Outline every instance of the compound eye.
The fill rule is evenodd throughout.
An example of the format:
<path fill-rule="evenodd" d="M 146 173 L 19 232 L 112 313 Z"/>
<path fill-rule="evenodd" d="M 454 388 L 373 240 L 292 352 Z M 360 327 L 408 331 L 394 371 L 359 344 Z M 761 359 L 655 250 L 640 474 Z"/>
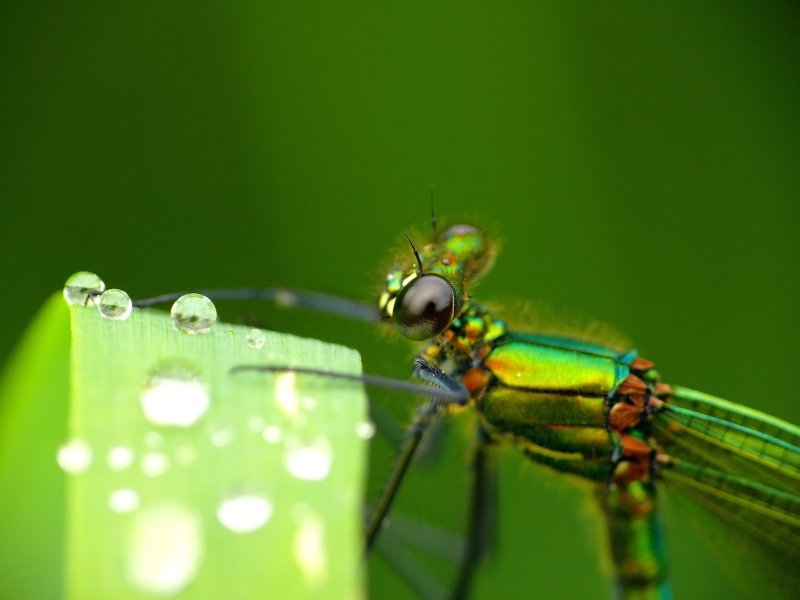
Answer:
<path fill-rule="evenodd" d="M 399 332 L 407 338 L 418 341 L 432 338 L 441 333 L 448 327 L 453 318 L 455 299 L 452 287 L 445 279 L 437 275 L 428 274 L 420 276 L 408 283 L 400 292 L 396 298 L 392 314 L 392 318 Z"/>

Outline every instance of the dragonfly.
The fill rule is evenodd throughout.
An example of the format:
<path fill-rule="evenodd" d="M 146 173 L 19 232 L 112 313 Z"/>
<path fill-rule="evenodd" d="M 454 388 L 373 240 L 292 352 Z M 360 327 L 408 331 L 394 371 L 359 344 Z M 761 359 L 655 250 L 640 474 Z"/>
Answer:
<path fill-rule="evenodd" d="M 211 299 L 261 299 L 383 324 L 420 345 L 412 371 L 419 384 L 370 375 L 354 376 L 288 367 L 241 366 L 241 370 L 293 370 L 331 377 L 354 378 L 369 385 L 400 389 L 429 397 L 418 409 L 399 446 L 393 469 L 365 526 L 365 548 L 372 549 L 424 437 L 437 417 L 450 408 L 475 411 L 468 517 L 459 567 L 448 597 L 454 600 L 468 598 L 476 570 L 491 549 L 495 447 L 513 447 L 530 461 L 591 486 L 605 523 L 617 597 L 623 600 L 663 600 L 671 597 L 661 509 L 663 492 L 681 494 L 724 527 L 771 588 L 769 596 L 797 597 L 800 583 L 800 428 L 769 415 L 710 395 L 665 382 L 653 362 L 640 356 L 636 350 L 589 336 L 513 327 L 471 293 L 476 281 L 491 268 L 497 251 L 489 234 L 473 224 L 455 224 L 438 233 L 433 216 L 433 240 L 418 250 L 407 237 L 411 250 L 401 254 L 389 270 L 376 305 L 312 292 L 269 288 L 201 291 Z M 142 307 L 175 300 L 181 294 L 170 294 L 134 303 Z"/>

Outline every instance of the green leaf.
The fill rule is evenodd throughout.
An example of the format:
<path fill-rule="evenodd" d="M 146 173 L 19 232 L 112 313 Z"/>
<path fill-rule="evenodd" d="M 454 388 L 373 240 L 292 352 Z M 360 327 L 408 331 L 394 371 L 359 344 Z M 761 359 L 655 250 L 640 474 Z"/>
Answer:
<path fill-rule="evenodd" d="M 248 344 L 249 328 L 218 323 L 207 334 L 193 335 L 175 331 L 167 313 L 135 309 L 127 321 L 104 319 L 93 306 L 65 308 L 63 297 L 50 300 L 9 366 L 3 388 L 0 457 L 0 533 L 4 542 L 0 565 L 4 598 L 97 598 L 355 598 L 361 596 L 361 509 L 366 447 L 356 430 L 367 417 L 361 385 L 322 377 L 286 373 L 230 372 L 231 367 L 249 364 L 291 365 L 359 374 L 361 361 L 355 350 L 266 331 L 263 347 Z M 57 468 L 55 446 L 66 439 L 58 458 L 70 475 L 65 478 Z M 66 327 L 66 314 L 71 313 L 71 339 Z M 63 592 L 57 583 L 63 560 Z M 66 530 L 62 555 L 60 526 Z M 69 396 L 68 433 L 65 424 Z"/>

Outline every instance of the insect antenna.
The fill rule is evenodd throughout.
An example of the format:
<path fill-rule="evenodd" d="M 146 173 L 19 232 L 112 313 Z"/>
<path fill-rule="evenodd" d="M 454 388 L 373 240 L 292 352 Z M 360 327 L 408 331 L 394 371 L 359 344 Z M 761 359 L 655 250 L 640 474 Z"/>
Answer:
<path fill-rule="evenodd" d="M 407 234 L 403 233 L 407 240 L 411 246 L 417 261 L 419 269 L 419 275 L 423 275 L 423 269 L 420 257 L 417 250 Z"/>
<path fill-rule="evenodd" d="M 270 301 L 282 306 L 293 308 L 303 308 L 316 311 L 339 315 L 350 318 L 370 322 L 377 322 L 381 320 L 381 312 L 375 307 L 365 303 L 345 298 L 314 292 L 281 288 L 245 288 L 243 289 L 206 290 L 196 291 L 213 300 L 261 300 Z M 134 301 L 133 305 L 140 308 L 144 308 L 175 301 L 187 292 L 183 291 Z"/>
<path fill-rule="evenodd" d="M 431 223 L 434 237 L 434 241 L 438 237 L 437 228 L 437 222 L 434 209 L 434 187 L 431 182 L 430 189 L 430 201 L 431 219 Z"/>

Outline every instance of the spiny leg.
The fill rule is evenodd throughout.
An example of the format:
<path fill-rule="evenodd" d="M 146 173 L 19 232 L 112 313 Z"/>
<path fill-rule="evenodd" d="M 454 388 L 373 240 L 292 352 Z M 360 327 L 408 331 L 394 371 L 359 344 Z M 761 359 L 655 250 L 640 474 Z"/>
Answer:
<path fill-rule="evenodd" d="M 475 447 L 471 462 L 472 479 L 469 504 L 466 542 L 453 589 L 450 596 L 451 600 L 463 600 L 468 597 L 475 572 L 481 561 L 488 553 L 492 545 L 496 521 L 495 517 L 497 489 L 496 470 L 490 451 L 491 439 L 483 423 L 478 422 L 476 429 Z"/>

